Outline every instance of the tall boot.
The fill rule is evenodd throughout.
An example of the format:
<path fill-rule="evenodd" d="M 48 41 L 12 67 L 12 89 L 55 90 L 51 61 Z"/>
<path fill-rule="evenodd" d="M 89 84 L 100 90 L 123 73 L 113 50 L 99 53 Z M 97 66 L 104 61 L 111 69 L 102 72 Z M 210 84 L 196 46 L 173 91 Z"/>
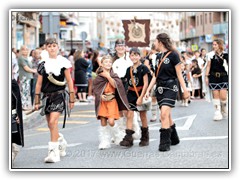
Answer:
<path fill-rule="evenodd" d="M 126 134 L 122 141 L 120 142 L 120 146 L 130 147 L 133 146 L 133 139 L 132 135 L 134 134 L 134 131 L 130 129 L 126 129 Z"/>
<path fill-rule="evenodd" d="M 115 121 L 115 125 L 113 127 L 109 127 L 109 128 L 111 132 L 112 139 L 114 143 L 114 144 L 119 145 L 122 140 L 123 139 L 125 135 L 125 131 L 122 131 L 120 127 L 119 128 L 119 124 L 118 121 Z"/>
<path fill-rule="evenodd" d="M 133 130 L 134 132 L 133 137 L 135 140 L 140 138 L 140 134 L 141 134 L 140 130 L 140 126 L 138 120 L 138 113 L 134 111 L 133 124 Z"/>
<path fill-rule="evenodd" d="M 140 147 L 144 146 L 148 146 L 149 144 L 149 134 L 148 127 L 144 128 L 145 127 L 141 127 L 142 134 L 139 145 Z"/>
<path fill-rule="evenodd" d="M 152 102 L 151 111 L 152 117 L 150 121 L 151 122 L 155 122 L 157 119 L 157 110 L 158 106 L 157 102 L 153 103 Z"/>
<path fill-rule="evenodd" d="M 215 110 L 214 116 L 213 120 L 218 121 L 218 120 L 222 120 L 223 117 L 221 111 L 220 99 L 213 99 L 213 102 Z"/>
<path fill-rule="evenodd" d="M 170 150 L 171 140 L 171 128 L 165 129 L 162 128 L 158 131 L 160 131 L 160 138 L 159 151 L 168 151 Z"/>
<path fill-rule="evenodd" d="M 49 142 L 48 151 L 48 156 L 46 157 L 44 161 L 46 162 L 44 163 L 54 163 L 60 161 L 60 157 L 59 146 L 59 142 Z"/>
<path fill-rule="evenodd" d="M 59 146 L 60 156 L 66 156 L 66 152 L 67 142 L 64 137 L 63 134 L 59 133 L 59 139 L 58 137 Z"/>
<path fill-rule="evenodd" d="M 227 100 L 223 101 L 221 101 L 221 112 L 224 118 L 226 118 L 228 115 Z"/>
<path fill-rule="evenodd" d="M 174 124 L 171 126 L 171 145 L 176 145 L 180 143 L 180 141 L 178 135 L 178 134 L 175 127 L 177 126 Z"/>
<path fill-rule="evenodd" d="M 99 137 L 100 143 L 98 148 L 101 150 L 106 149 L 111 147 L 111 139 L 110 130 L 108 126 L 100 126 L 99 129 Z"/>

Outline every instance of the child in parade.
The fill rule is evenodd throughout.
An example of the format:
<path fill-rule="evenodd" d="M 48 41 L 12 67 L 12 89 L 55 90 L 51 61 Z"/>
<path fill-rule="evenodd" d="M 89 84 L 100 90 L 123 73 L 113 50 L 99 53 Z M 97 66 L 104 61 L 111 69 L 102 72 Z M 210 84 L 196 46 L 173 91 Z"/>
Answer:
<path fill-rule="evenodd" d="M 228 82 L 228 53 L 224 52 L 224 41 L 221 39 L 215 39 L 213 42 L 213 48 L 214 52 L 212 57 L 208 59 L 208 61 L 206 69 L 205 79 L 207 86 L 208 84 L 211 91 L 212 89 L 213 101 L 212 99 L 215 109 L 215 113 L 213 119 L 214 120 L 216 121 L 221 120 L 226 117 L 227 117 L 228 113 L 227 104 Z"/>
<path fill-rule="evenodd" d="M 100 136 L 100 140 L 99 149 L 105 149 L 111 147 L 111 137 L 113 137 L 115 144 L 119 144 L 121 139 L 117 138 L 123 136 L 119 134 L 122 132 L 118 130 L 118 127 L 114 121 L 120 119 L 119 111 L 128 110 L 129 106 L 125 92 L 125 90 L 121 80 L 112 70 L 112 65 L 113 61 L 111 56 L 103 56 L 101 60 L 102 65 L 97 71 L 98 76 L 94 79 L 93 84 L 93 92 L 95 96 L 95 110 L 97 119 L 101 120 L 101 125 L 99 129 Z"/>
<path fill-rule="evenodd" d="M 119 78 L 121 78 L 122 81 L 126 92 L 127 93 L 128 88 L 128 84 L 126 79 L 125 77 L 127 68 L 128 68 L 133 65 L 133 64 L 130 58 L 129 59 L 129 54 L 127 51 L 127 47 L 124 39 L 117 39 L 115 42 L 115 51 L 116 51 L 113 56 L 113 64 L 112 66 L 113 72 L 117 74 Z M 139 113 L 135 112 L 134 113 L 133 126 L 133 130 L 136 132 L 133 134 L 133 138 L 135 139 L 139 139 L 140 133 L 140 127 L 138 122 L 139 118 Z M 118 121 L 118 125 L 122 127 L 119 129 L 121 129 L 123 133 L 124 134 L 122 138 L 125 136 L 125 132 L 127 117 L 127 111 L 120 111 L 120 118 Z"/>
<path fill-rule="evenodd" d="M 159 151 L 170 151 L 170 145 L 175 145 L 179 143 L 179 138 L 171 114 L 171 108 L 175 107 L 175 103 L 177 98 L 178 91 L 178 80 L 183 90 L 183 99 L 187 99 L 189 95 L 182 75 L 181 66 L 181 62 L 178 53 L 174 49 L 171 41 L 169 36 L 165 32 L 157 35 L 155 42 L 156 49 L 161 52 L 161 56 L 160 60 L 156 63 L 155 73 L 148 88 L 146 92 L 145 98 L 148 98 L 153 87 L 156 82 L 156 95 L 158 103 L 161 113 L 160 118 L 161 122 L 160 137 Z"/>
<path fill-rule="evenodd" d="M 121 146 L 130 147 L 133 145 L 133 139 L 132 135 L 134 134 L 133 125 L 134 111 L 138 111 L 137 107 L 138 105 L 142 105 L 143 100 L 143 96 L 145 95 L 147 87 L 148 87 L 148 76 L 149 70 L 147 66 L 143 65 L 140 61 L 141 58 L 139 49 L 134 47 L 130 51 L 129 56 L 133 63 L 133 66 L 129 67 L 127 70 L 125 77 L 127 79 L 128 87 L 127 97 L 129 102 L 130 108 L 130 109 L 127 113 L 127 121 L 126 134 L 122 141 L 120 143 Z M 145 146 L 149 145 L 149 137 L 148 126 L 147 121 L 146 110 L 142 110 L 144 111 L 140 111 L 140 116 L 142 123 L 141 131 L 142 131 L 141 137 L 140 141 L 139 146 Z"/>
<path fill-rule="evenodd" d="M 60 156 L 66 156 L 66 147 L 67 143 L 63 136 L 58 129 L 58 120 L 62 112 L 65 111 L 65 115 L 63 127 L 65 126 L 66 114 L 66 110 L 68 113 L 70 112 L 69 107 L 71 110 L 74 106 L 74 94 L 73 83 L 71 78 L 70 69 L 72 66 L 69 60 L 59 55 L 58 56 L 59 47 L 57 42 L 55 38 L 48 38 L 45 43 L 47 51 L 49 55 L 42 59 L 38 67 L 38 77 L 36 85 L 35 104 L 35 108 L 37 111 L 40 107 L 40 93 L 42 92 L 43 95 L 41 115 L 45 115 L 46 117 L 51 136 L 50 141 L 48 144 L 48 156 L 43 160 L 47 163 L 51 162 L 54 163 L 60 161 Z M 69 94 L 65 89 L 67 84 L 68 86 Z M 66 79 L 66 81 L 63 80 Z"/>
<path fill-rule="evenodd" d="M 202 86 L 202 82 L 201 75 L 202 77 L 200 66 L 199 68 L 198 61 L 195 59 L 193 59 L 192 62 L 191 75 L 192 73 L 192 99 L 196 98 L 195 97 L 195 91 L 197 90 L 199 98 L 201 97 L 200 93 L 202 92 L 200 90 Z"/>

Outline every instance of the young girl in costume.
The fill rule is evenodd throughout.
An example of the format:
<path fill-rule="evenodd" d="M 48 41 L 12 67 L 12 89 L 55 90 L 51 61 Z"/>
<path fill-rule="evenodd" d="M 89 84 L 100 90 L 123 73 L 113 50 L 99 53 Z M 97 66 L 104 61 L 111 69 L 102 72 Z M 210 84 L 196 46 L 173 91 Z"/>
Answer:
<path fill-rule="evenodd" d="M 169 151 L 171 145 L 175 145 L 179 143 L 179 138 L 172 118 L 171 111 L 172 108 L 175 107 L 175 103 L 177 98 L 178 91 L 178 80 L 183 90 L 183 99 L 187 99 L 189 95 L 182 75 L 181 66 L 181 62 L 178 53 L 174 49 L 172 43 L 169 36 L 165 32 L 157 35 L 155 42 L 156 49 L 161 52 L 159 61 L 156 64 L 155 73 L 148 88 L 146 92 L 145 98 L 148 98 L 152 88 L 156 83 L 156 95 L 161 114 L 160 120 L 161 120 L 160 138 L 159 151 Z"/>
<path fill-rule="evenodd" d="M 98 76 L 96 78 L 93 83 L 94 86 L 93 91 L 95 95 L 95 108 L 97 119 L 101 119 L 101 125 L 99 129 L 100 136 L 100 140 L 99 149 L 105 149 L 111 147 L 111 136 L 119 136 L 120 130 L 119 132 L 114 120 L 120 119 L 119 111 L 128 110 L 128 103 L 123 84 L 121 80 L 117 75 L 113 73 L 112 69 L 112 65 L 113 61 L 111 56 L 104 56 L 101 60 L 102 65 L 97 71 Z M 121 141 L 115 139 L 116 144 Z"/>
<path fill-rule="evenodd" d="M 127 70 L 125 77 L 127 79 L 128 87 L 127 97 L 129 102 L 130 107 L 130 111 L 127 112 L 127 124 L 126 135 L 120 143 L 121 146 L 131 147 L 133 144 L 133 139 L 132 135 L 134 134 L 133 125 L 134 111 L 138 111 L 137 106 L 138 105 L 142 105 L 143 97 L 145 95 L 147 87 L 148 87 L 148 75 L 149 71 L 148 67 L 141 63 L 140 60 L 141 59 L 140 52 L 138 48 L 132 48 L 130 51 L 130 58 L 133 62 L 133 66 L 129 67 Z M 142 130 L 142 135 L 140 141 L 139 146 L 147 146 L 149 143 L 149 137 L 148 126 L 147 121 L 146 110 L 144 111 L 140 111 L 140 116 L 142 123 L 141 132 Z M 133 87 L 136 86 L 136 88 Z"/>
<path fill-rule="evenodd" d="M 40 103 L 40 94 L 42 91 L 43 97 L 42 103 L 43 107 L 40 115 L 45 115 L 46 117 L 51 136 L 48 148 L 48 155 L 44 161 L 47 162 L 56 162 L 60 161 L 60 156 L 66 156 L 66 151 L 65 153 L 67 143 L 62 134 L 58 130 L 58 120 L 62 112 L 65 111 L 65 116 L 66 118 L 66 111 L 68 110 L 68 106 L 71 110 L 74 106 L 74 94 L 73 83 L 71 78 L 70 69 L 72 66 L 69 60 L 61 56 L 58 56 L 59 47 L 55 38 L 48 38 L 45 43 L 46 47 L 49 57 L 45 57 L 40 63 L 38 67 L 38 77 L 36 86 L 35 103 L 35 109 L 38 110 Z M 67 83 L 70 96 L 68 94 L 65 89 Z M 65 124 L 65 118 L 64 122 Z"/>
<path fill-rule="evenodd" d="M 217 121 L 227 117 L 228 113 L 227 104 L 228 84 L 228 53 L 224 52 L 224 41 L 221 39 L 215 39 L 213 42 L 213 51 L 214 49 L 213 57 L 209 58 L 206 70 L 205 79 L 207 86 L 208 84 L 211 91 L 212 89 L 213 101 L 213 102 L 215 109 L 213 120 Z"/>

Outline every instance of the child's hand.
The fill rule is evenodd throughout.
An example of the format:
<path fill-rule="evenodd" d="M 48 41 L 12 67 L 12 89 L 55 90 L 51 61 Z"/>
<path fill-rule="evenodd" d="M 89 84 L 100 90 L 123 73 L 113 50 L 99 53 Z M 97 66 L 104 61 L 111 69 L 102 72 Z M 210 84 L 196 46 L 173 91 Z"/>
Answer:
<path fill-rule="evenodd" d="M 103 77 L 108 78 L 110 75 L 108 72 L 104 71 L 103 72 L 99 74 L 99 75 Z"/>
<path fill-rule="evenodd" d="M 106 101 L 106 95 L 102 95 L 101 97 L 102 101 Z"/>
<path fill-rule="evenodd" d="M 138 106 L 142 105 L 142 98 L 140 96 L 137 100 L 136 105 L 140 105 Z"/>

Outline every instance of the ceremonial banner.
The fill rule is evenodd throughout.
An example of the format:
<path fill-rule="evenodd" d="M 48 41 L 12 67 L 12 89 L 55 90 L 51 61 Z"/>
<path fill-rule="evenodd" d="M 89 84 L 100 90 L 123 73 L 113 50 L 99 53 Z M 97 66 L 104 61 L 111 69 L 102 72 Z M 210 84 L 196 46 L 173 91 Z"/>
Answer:
<path fill-rule="evenodd" d="M 150 40 L 150 20 L 141 20 L 136 19 L 132 20 L 122 20 L 124 31 L 125 29 L 125 34 L 124 32 L 125 37 L 126 45 L 130 47 L 145 47 L 149 46 Z"/>

